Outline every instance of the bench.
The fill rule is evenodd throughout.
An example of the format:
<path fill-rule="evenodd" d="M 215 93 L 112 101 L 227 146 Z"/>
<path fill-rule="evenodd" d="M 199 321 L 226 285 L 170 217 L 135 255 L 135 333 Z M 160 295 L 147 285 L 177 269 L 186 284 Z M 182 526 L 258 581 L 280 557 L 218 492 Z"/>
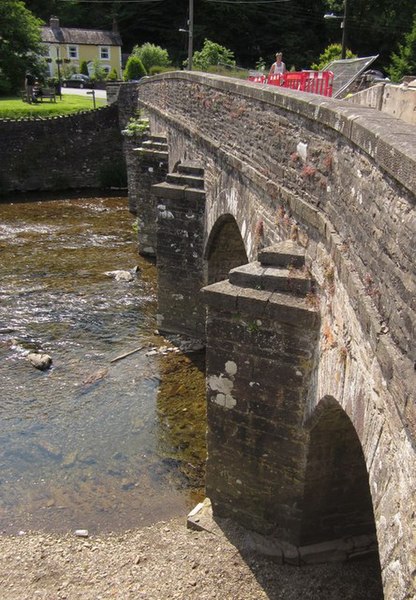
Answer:
<path fill-rule="evenodd" d="M 47 99 L 51 102 L 56 102 L 56 93 L 54 89 L 52 88 L 43 88 L 42 90 L 42 94 L 37 97 L 36 100 L 42 102 Z"/>
<path fill-rule="evenodd" d="M 43 88 L 42 90 L 42 94 L 36 97 L 36 100 L 34 100 L 34 103 L 38 102 L 42 103 L 44 100 L 48 100 L 51 102 L 56 102 L 56 93 L 55 89 L 51 88 Z M 23 102 L 27 102 L 27 94 L 26 90 L 21 90 L 21 98 Z"/>

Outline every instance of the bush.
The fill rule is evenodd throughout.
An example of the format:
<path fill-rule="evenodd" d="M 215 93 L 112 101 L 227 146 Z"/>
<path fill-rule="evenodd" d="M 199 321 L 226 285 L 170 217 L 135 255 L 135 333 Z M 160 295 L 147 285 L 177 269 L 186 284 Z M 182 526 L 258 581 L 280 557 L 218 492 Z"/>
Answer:
<path fill-rule="evenodd" d="M 128 59 L 126 65 L 124 72 L 124 80 L 127 81 L 135 80 L 139 79 L 147 74 L 146 70 L 140 58 L 132 54 Z"/>
<path fill-rule="evenodd" d="M 176 68 L 172 66 L 173 67 L 164 67 L 155 65 L 150 68 L 148 72 L 149 75 L 155 75 L 161 73 L 172 71 L 176 70 Z"/>
<path fill-rule="evenodd" d="M 171 63 L 169 56 L 168 51 L 156 45 L 147 42 L 140 46 L 136 45 L 133 49 L 132 54 L 137 57 L 142 61 L 143 65 L 147 72 L 154 66 L 165 67 L 169 67 Z"/>
<path fill-rule="evenodd" d="M 100 59 L 94 59 L 92 66 L 91 80 L 101 82 L 106 80 L 107 74 L 106 70 L 104 69 L 99 60 Z"/>
<path fill-rule="evenodd" d="M 127 137 L 132 137 L 142 135 L 147 132 L 148 132 L 149 128 L 149 121 L 147 118 L 143 118 L 139 113 L 136 117 L 131 117 L 128 122 L 125 129 L 121 132 Z"/>
<path fill-rule="evenodd" d="M 81 62 L 80 69 L 80 73 L 84 75 L 89 76 L 88 65 L 87 60 L 86 62 L 85 60 Z"/>
<path fill-rule="evenodd" d="M 107 75 L 107 80 L 110 81 L 117 81 L 118 77 L 117 71 L 114 67 Z"/>
<path fill-rule="evenodd" d="M 249 74 L 248 70 L 231 66 L 218 65 L 214 65 L 207 68 L 207 72 L 230 77 L 235 78 L 242 79 L 244 80 L 248 78 Z"/>
<path fill-rule="evenodd" d="M 391 55 L 391 65 L 386 69 L 388 74 L 392 81 L 400 81 L 404 75 L 416 75 L 416 18 L 415 16 L 411 31 L 405 35 L 404 44 L 399 46 L 398 52 Z"/>
<path fill-rule="evenodd" d="M 232 66 L 236 65 L 234 58 L 234 53 L 230 50 L 218 44 L 207 39 L 205 39 L 203 47 L 200 52 L 196 51 L 193 55 L 193 68 L 198 70 L 205 71 L 211 66 L 223 64 Z M 185 61 L 183 66 L 187 66 L 187 61 Z"/>
<path fill-rule="evenodd" d="M 318 58 L 318 62 L 311 65 L 311 69 L 320 71 L 324 69 L 328 64 L 334 60 L 341 59 L 342 52 L 342 48 L 341 44 L 330 44 Z M 346 54 L 346 58 L 355 58 L 358 56 L 351 52 L 351 50 L 347 49 Z"/>

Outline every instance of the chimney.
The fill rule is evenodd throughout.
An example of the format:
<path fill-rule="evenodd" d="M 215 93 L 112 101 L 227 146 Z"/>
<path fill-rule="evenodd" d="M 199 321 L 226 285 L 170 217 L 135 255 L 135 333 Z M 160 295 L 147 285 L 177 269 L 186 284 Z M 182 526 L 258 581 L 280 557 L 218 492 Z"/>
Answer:
<path fill-rule="evenodd" d="M 117 21 L 115 17 L 113 17 L 112 24 L 112 31 L 114 34 L 118 34 L 119 32 L 118 25 Z"/>
<path fill-rule="evenodd" d="M 52 16 L 51 15 L 49 24 L 51 29 L 59 29 L 60 27 L 59 18 L 55 16 Z"/>

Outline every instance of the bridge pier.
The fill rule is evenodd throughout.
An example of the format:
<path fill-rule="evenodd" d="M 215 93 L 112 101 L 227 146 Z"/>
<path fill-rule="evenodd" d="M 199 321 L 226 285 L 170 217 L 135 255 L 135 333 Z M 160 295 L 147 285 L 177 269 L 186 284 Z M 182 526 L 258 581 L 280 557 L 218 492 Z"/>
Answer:
<path fill-rule="evenodd" d="M 211 502 L 214 517 L 230 517 L 248 529 L 267 536 L 266 547 L 273 540 L 273 552 L 280 561 L 298 564 L 343 560 L 362 554 L 378 551 L 375 524 L 366 466 L 359 440 L 351 421 L 334 398 L 324 398 L 312 418 L 306 418 L 315 398 L 315 371 L 318 360 L 320 320 L 311 280 L 305 267 L 303 250 L 294 242 L 285 241 L 259 252 L 259 261 L 231 269 L 228 280 L 205 287 L 203 291 L 208 308 L 207 329 L 207 450 L 206 493 Z"/>
<path fill-rule="evenodd" d="M 185 334 L 193 338 L 205 338 L 205 308 L 200 299 L 200 291 L 205 282 L 203 251 L 204 231 L 205 197 L 203 171 L 199 166 L 179 164 L 176 171 L 167 175 L 166 182 L 151 186 L 151 191 L 158 200 L 157 235 L 158 297 L 158 327 L 161 332 Z"/>
<path fill-rule="evenodd" d="M 134 160 L 134 168 L 129 168 L 129 208 L 131 213 L 137 215 L 138 233 L 138 249 L 141 256 L 156 257 L 157 199 L 152 193 L 152 186 L 165 180 L 168 169 L 168 153 L 166 137 L 151 135 L 142 141 L 141 145 L 130 152 L 130 162 Z"/>
<path fill-rule="evenodd" d="M 206 482 L 206 492 L 212 503 L 214 515 L 231 517 L 246 527 L 296 545 L 300 543 L 306 457 L 308 435 L 303 426 L 306 404 L 311 385 L 311 378 L 318 338 L 319 316 L 312 302 L 307 296 L 312 283 L 303 268 L 304 258 L 302 250 L 292 242 L 283 242 L 259 253 L 259 261 L 229 271 L 229 280 L 209 285 L 203 291 L 208 308 L 207 331 L 207 384 L 208 456 Z"/>

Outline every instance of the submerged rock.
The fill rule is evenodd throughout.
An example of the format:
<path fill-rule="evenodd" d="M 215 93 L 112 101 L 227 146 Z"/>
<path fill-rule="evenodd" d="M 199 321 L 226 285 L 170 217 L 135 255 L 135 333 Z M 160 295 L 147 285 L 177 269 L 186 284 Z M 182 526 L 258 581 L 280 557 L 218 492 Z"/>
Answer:
<path fill-rule="evenodd" d="M 137 266 L 130 270 L 118 270 L 105 272 L 105 275 L 113 278 L 117 281 L 124 281 L 129 282 L 134 280 L 139 270 L 139 266 Z"/>
<path fill-rule="evenodd" d="M 40 370 L 47 370 L 52 364 L 52 359 L 50 355 L 41 353 L 36 353 L 32 352 L 27 355 L 27 358 L 32 365 L 36 368 Z"/>

